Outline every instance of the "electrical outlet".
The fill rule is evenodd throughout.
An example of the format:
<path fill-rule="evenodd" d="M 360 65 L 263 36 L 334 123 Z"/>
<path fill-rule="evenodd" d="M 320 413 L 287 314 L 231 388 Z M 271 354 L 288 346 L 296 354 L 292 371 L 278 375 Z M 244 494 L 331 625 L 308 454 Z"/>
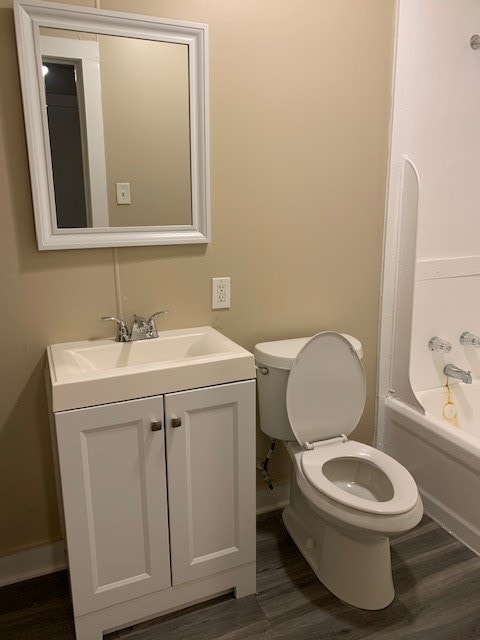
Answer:
<path fill-rule="evenodd" d="M 230 308 L 230 277 L 225 277 L 223 278 L 212 278 L 212 309 Z"/>

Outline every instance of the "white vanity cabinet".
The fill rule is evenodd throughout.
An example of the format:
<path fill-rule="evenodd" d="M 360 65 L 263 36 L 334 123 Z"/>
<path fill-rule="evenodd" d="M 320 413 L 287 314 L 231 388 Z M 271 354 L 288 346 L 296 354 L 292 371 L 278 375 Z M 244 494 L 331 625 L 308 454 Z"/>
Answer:
<path fill-rule="evenodd" d="M 171 583 L 167 503 L 165 443 L 163 431 L 152 431 L 152 424 L 163 423 L 163 396 L 155 397 L 57 413 L 55 418 L 70 572 L 75 615 L 80 615 L 169 587 Z"/>
<path fill-rule="evenodd" d="M 255 452 L 254 448 L 255 406 L 255 381 L 244 381 L 53 413 L 77 637 L 80 640 L 100 640 L 102 634 L 233 589 L 238 597 L 255 592 Z"/>
<path fill-rule="evenodd" d="M 172 584 L 177 585 L 242 565 L 254 559 L 255 539 L 255 509 L 253 505 L 255 476 L 252 472 L 255 456 L 252 427 L 255 423 L 255 382 L 238 383 L 165 395 L 165 407 L 172 575 Z"/>

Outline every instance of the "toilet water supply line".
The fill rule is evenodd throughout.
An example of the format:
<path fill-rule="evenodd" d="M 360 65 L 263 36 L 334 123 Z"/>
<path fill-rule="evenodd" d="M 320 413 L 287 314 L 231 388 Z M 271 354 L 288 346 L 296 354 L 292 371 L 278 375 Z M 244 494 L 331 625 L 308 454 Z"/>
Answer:
<path fill-rule="evenodd" d="M 257 467 L 270 490 L 273 490 L 273 483 L 268 473 L 268 465 L 271 458 L 275 450 L 276 443 L 275 439 L 272 439 L 269 450 L 263 462 L 258 462 Z"/>
<path fill-rule="evenodd" d="M 257 463 L 256 467 L 260 472 L 267 485 L 270 490 L 274 489 L 272 480 L 269 475 L 268 470 L 268 465 L 271 458 L 275 450 L 276 443 L 275 439 L 272 439 L 269 450 L 264 460 Z M 269 375 L 269 369 L 264 366 L 255 364 L 255 368 L 263 375 Z"/>

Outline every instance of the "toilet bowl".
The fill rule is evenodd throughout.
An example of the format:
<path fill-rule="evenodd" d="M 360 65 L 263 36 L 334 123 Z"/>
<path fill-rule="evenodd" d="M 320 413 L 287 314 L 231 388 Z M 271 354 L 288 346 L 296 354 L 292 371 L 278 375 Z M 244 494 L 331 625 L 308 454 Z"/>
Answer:
<path fill-rule="evenodd" d="M 344 602 L 363 609 L 380 609 L 389 605 L 395 596 L 391 568 L 389 536 L 410 530 L 419 522 L 423 513 L 422 503 L 414 479 L 404 467 L 385 453 L 347 437 L 357 425 L 364 410 L 366 394 L 364 374 L 360 359 L 362 354 L 360 342 L 352 337 L 328 331 L 309 338 L 262 343 L 255 347 L 255 358 L 260 370 L 258 383 L 261 429 L 271 437 L 283 440 L 292 462 L 290 501 L 283 513 L 283 519 L 288 531 L 318 577 L 328 589 Z"/>

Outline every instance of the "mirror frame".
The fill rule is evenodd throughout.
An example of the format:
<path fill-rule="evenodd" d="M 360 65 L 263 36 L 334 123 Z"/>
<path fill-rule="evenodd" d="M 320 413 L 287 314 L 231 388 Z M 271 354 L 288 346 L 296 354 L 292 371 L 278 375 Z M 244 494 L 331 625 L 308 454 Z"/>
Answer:
<path fill-rule="evenodd" d="M 15 0 L 14 13 L 19 65 L 37 240 L 39 250 L 205 243 L 210 242 L 209 145 L 208 106 L 208 25 L 34 0 Z M 190 121 L 192 225 L 66 229 L 57 229 L 55 199 L 40 49 L 40 27 L 62 29 L 182 44 L 188 46 Z"/>

